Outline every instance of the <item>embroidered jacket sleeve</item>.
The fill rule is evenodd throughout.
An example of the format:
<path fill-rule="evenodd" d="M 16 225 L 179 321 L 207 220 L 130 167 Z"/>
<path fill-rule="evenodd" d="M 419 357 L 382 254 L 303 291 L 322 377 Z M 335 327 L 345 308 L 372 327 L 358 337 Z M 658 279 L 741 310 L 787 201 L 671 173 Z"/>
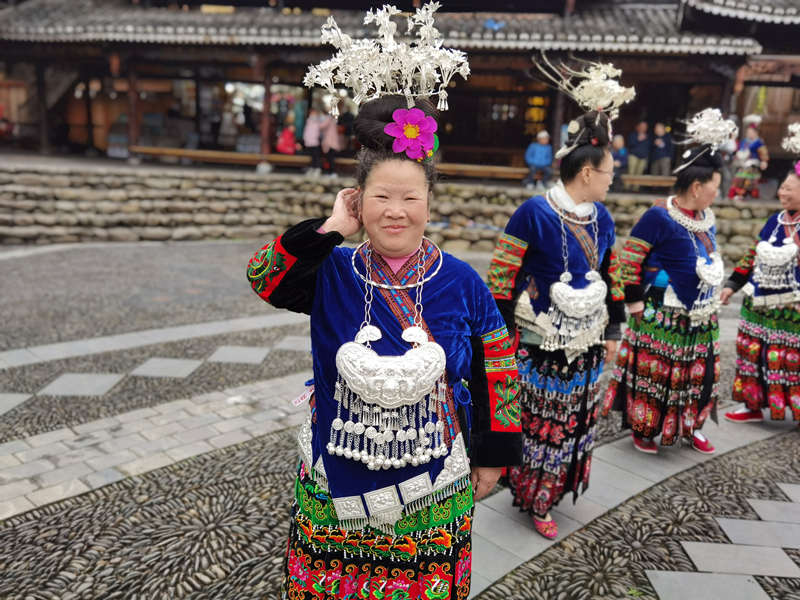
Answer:
<path fill-rule="evenodd" d="M 524 276 L 522 269 L 532 233 L 532 225 L 527 214 L 527 207 L 525 203 L 515 211 L 510 219 L 504 232 L 498 240 L 488 272 L 488 287 L 506 324 L 509 334 L 515 339 L 517 334 L 514 314 L 514 308 L 518 297 L 522 290 L 520 284 L 520 278 Z"/>
<path fill-rule="evenodd" d="M 472 364 L 470 386 L 473 407 L 472 426 L 470 441 L 471 462 L 473 466 L 494 467 L 518 465 L 521 461 L 522 447 L 520 412 L 520 387 L 515 357 L 515 348 L 504 325 L 498 329 L 471 338 L 472 352 Z"/>
<path fill-rule="evenodd" d="M 320 218 L 304 221 L 292 227 L 281 236 L 267 244 L 256 253 L 247 265 L 247 277 L 254 291 L 265 301 L 278 308 L 286 308 L 292 311 L 310 314 L 315 291 L 317 270 L 337 245 L 343 241 L 343 236 L 337 232 L 321 233 L 317 231 L 325 220 Z"/>
<path fill-rule="evenodd" d="M 624 245 L 620 254 L 620 278 L 624 291 L 624 299 L 627 304 L 644 300 L 645 288 L 643 271 L 646 260 L 651 251 L 658 241 L 659 223 L 659 217 L 655 210 L 651 207 L 641 218 L 632 229 L 630 236 Z"/>
<path fill-rule="evenodd" d="M 601 273 L 607 286 L 606 304 L 609 316 L 609 321 L 604 334 L 605 339 L 612 340 L 621 340 L 621 323 L 625 321 L 624 292 L 621 276 L 620 262 L 612 247 L 608 247 L 601 265 Z"/>
<path fill-rule="evenodd" d="M 747 282 L 750 277 L 754 266 L 756 244 L 761 240 L 756 240 L 748 249 L 738 262 L 724 286 L 730 288 L 735 292 L 742 288 Z"/>
<path fill-rule="evenodd" d="M 515 356 L 515 347 L 504 324 L 494 300 L 479 277 L 475 276 L 472 296 L 473 304 L 471 311 L 471 337 L 472 357 L 469 387 L 472 400 L 472 413 L 470 437 L 470 459 L 473 466 L 492 467 L 517 465 L 521 463 L 522 453 L 522 440 L 520 414 L 520 387 Z"/>

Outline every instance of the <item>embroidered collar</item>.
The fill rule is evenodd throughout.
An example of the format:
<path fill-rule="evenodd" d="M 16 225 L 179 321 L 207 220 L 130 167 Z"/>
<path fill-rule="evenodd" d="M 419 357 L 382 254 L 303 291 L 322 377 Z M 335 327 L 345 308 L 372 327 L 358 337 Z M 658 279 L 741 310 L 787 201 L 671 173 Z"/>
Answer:
<path fill-rule="evenodd" d="M 595 210 L 594 203 L 588 202 L 576 203 L 565 189 L 563 182 L 559 181 L 550 189 L 550 198 L 560 209 L 566 212 L 571 213 L 579 217 L 583 218 L 591 216 Z"/>

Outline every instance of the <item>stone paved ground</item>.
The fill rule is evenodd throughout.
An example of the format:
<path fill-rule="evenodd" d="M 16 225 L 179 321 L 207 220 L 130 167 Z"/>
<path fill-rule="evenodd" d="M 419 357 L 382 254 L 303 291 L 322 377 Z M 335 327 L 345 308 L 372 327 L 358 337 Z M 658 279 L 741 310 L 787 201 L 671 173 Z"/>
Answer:
<path fill-rule="evenodd" d="M 259 242 L 16 249 L 0 256 L 0 281 L 18 282 L 0 296 L 0 312 L 8 315 L 0 342 L 0 598 L 275 598 L 296 449 L 293 434 L 306 409 L 291 404 L 310 372 L 306 318 L 268 308 L 250 292 L 242 267 Z M 686 449 L 667 456 L 668 464 L 635 465 L 615 419 L 604 421 L 591 492 L 574 507 L 559 507 L 563 542 L 545 545 L 511 509 L 504 489 L 478 506 L 474 594 L 505 590 L 508 598 L 540 598 L 519 584 L 570 545 L 573 539 L 600 540 L 606 529 L 592 529 L 604 519 L 623 518 L 643 496 L 628 499 L 667 477 L 666 483 L 644 492 L 669 505 L 673 474 L 687 468 L 717 482 L 742 479 L 727 457 L 704 463 Z M 793 528 L 776 525 L 785 506 L 741 500 L 795 501 L 796 453 L 777 481 L 788 486 L 765 494 L 733 487 L 704 487 L 696 493 L 710 534 L 682 538 L 678 529 L 664 530 L 672 562 L 635 564 L 632 591 L 653 598 L 653 588 L 671 590 L 702 570 L 710 548 L 687 545 L 730 540 L 736 547 L 758 546 L 765 536 L 792 540 Z M 755 573 L 754 583 L 774 598 L 790 598 L 799 580 Z M 724 310 L 724 386 L 731 381 L 735 306 Z M 766 426 L 723 441 L 729 450 L 779 432 Z M 758 474 L 760 450 L 742 451 L 748 475 Z M 732 582 L 723 574 L 696 584 L 722 590 Z M 491 528 L 492 522 L 518 524 L 509 540 Z M 551 578 L 536 583 L 549 594 L 570 581 Z M 786 452 L 784 439 L 762 442 L 766 452 Z M 749 512 L 715 511 L 720 496 L 731 506 L 746 506 Z M 466 256 L 480 273 L 486 270 L 488 255 Z M 776 548 L 796 563 L 799 550 L 790 543 Z M 483 556 L 503 557 L 502 550 L 514 554 L 501 568 Z M 707 565 L 709 571 L 724 571 L 724 565 Z M 763 477 L 773 474 L 768 457 Z M 760 525 L 744 522 L 761 516 Z"/>

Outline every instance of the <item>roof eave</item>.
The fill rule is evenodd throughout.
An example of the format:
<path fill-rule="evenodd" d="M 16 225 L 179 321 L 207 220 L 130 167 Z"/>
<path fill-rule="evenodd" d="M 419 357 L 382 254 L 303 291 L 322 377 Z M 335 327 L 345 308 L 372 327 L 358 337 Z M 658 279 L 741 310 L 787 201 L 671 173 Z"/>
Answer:
<path fill-rule="evenodd" d="M 762 47 L 754 40 L 735 38 L 730 40 L 710 39 L 701 43 L 681 43 L 666 39 L 662 40 L 631 42 L 617 42 L 582 40 L 545 40 L 539 39 L 519 40 L 472 39 L 466 38 L 445 38 L 444 43 L 448 46 L 464 50 L 486 50 L 527 51 L 534 50 L 630 53 L 699 55 L 726 55 L 747 56 L 761 54 Z M 178 37 L 174 35 L 157 33 L 130 35 L 123 33 L 96 33 L 43 35 L 36 33 L 0 33 L 0 41 L 36 43 L 131 43 L 154 44 L 286 46 L 323 47 L 318 36 L 284 36 L 224 34 L 208 35 L 185 35 Z"/>
<path fill-rule="evenodd" d="M 800 24 L 800 13 L 792 15 L 778 14 L 770 13 L 759 10 L 750 10 L 713 4 L 702 0 L 683 0 L 684 3 L 700 11 L 718 16 L 730 17 L 750 21 L 786 25 Z"/>

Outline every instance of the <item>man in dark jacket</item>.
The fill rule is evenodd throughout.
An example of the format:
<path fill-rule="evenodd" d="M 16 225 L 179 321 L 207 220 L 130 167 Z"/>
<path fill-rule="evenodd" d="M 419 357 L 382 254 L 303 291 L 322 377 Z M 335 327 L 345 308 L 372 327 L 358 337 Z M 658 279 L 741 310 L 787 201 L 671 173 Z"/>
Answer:
<path fill-rule="evenodd" d="M 627 147 L 628 151 L 628 175 L 641 175 L 646 172 L 651 151 L 652 143 L 650 136 L 648 134 L 648 126 L 647 122 L 643 120 L 638 123 L 634 132 L 629 135 Z M 638 191 L 639 186 L 635 185 L 630 188 L 634 191 Z"/>
<path fill-rule="evenodd" d="M 671 137 L 663 123 L 657 122 L 654 126 L 654 135 L 652 147 L 650 172 L 652 175 L 669 176 L 671 173 L 671 167 L 673 152 L 673 143 Z"/>

